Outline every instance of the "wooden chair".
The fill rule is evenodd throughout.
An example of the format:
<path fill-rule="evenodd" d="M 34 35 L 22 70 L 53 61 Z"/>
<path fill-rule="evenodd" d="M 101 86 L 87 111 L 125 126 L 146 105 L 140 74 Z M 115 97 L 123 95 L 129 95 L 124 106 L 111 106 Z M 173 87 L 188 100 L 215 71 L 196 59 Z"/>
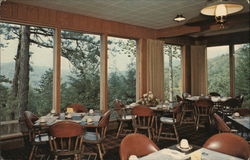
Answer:
<path fill-rule="evenodd" d="M 85 132 L 84 136 L 83 137 L 83 143 L 86 144 L 93 144 L 97 145 L 99 155 L 101 160 L 103 160 L 103 156 L 106 152 L 104 147 L 103 142 L 106 137 L 106 133 L 109 122 L 111 112 L 109 109 L 108 111 L 104 113 L 102 117 L 100 119 L 97 126 L 90 126 L 90 127 L 95 129 L 95 132 Z M 84 145 L 83 148 L 83 153 L 86 154 L 88 153 L 84 153 Z M 96 154 L 95 152 L 94 154 Z"/>
<path fill-rule="evenodd" d="M 79 160 L 81 159 L 81 155 L 83 140 L 83 131 L 84 133 L 83 127 L 79 123 L 68 121 L 62 121 L 56 123 L 49 127 L 49 135 L 50 135 L 49 139 L 51 151 L 54 156 L 54 159 L 56 160 L 59 158 L 57 157 L 74 156 L 74 160 Z"/>
<path fill-rule="evenodd" d="M 213 116 L 215 120 L 215 124 L 217 128 L 217 129 L 219 132 L 220 133 L 226 132 L 233 133 L 237 133 L 237 130 L 231 129 L 230 128 L 225 122 L 218 114 L 214 113 Z"/>
<path fill-rule="evenodd" d="M 209 96 L 221 96 L 219 93 L 215 92 L 211 92 L 210 91 Z"/>
<path fill-rule="evenodd" d="M 125 107 L 121 102 L 120 100 L 116 99 L 114 102 L 114 109 L 116 112 L 118 116 L 117 119 L 119 121 L 119 125 L 116 137 L 118 138 L 120 134 L 121 135 L 127 135 L 126 134 L 126 132 L 125 133 L 125 134 L 122 133 L 125 131 L 129 131 L 131 132 L 133 130 L 126 129 L 128 130 L 124 130 L 124 124 L 130 125 L 132 122 L 132 115 L 128 115 Z"/>
<path fill-rule="evenodd" d="M 34 126 L 35 120 L 36 122 L 39 118 L 36 115 L 29 111 L 25 111 L 23 115 L 24 117 L 25 123 L 28 129 L 29 138 L 29 142 L 32 146 L 31 152 L 30 152 L 29 156 L 29 160 L 31 160 L 35 158 L 35 157 L 42 156 L 46 156 L 46 154 L 38 154 L 38 150 L 42 148 L 40 147 L 43 145 L 47 145 L 49 140 L 48 134 L 43 130 L 41 128 L 37 127 Z"/>
<path fill-rule="evenodd" d="M 132 109 L 133 118 L 132 122 L 133 120 L 134 133 L 137 133 L 138 130 L 146 130 L 150 139 L 152 139 L 153 127 L 154 118 L 154 114 L 153 110 L 148 107 L 141 105 L 139 106 L 137 106 Z"/>
<path fill-rule="evenodd" d="M 205 99 L 205 98 L 203 99 L 199 99 L 199 100 L 195 102 L 196 112 L 196 130 L 198 130 L 200 123 L 201 118 L 207 118 L 207 119 L 209 123 L 210 126 L 212 122 L 211 121 L 211 117 L 213 105 L 213 102 L 209 99 Z"/>
<path fill-rule="evenodd" d="M 121 142 L 120 147 L 120 160 L 128 160 L 131 155 L 142 156 L 144 156 L 154 152 L 158 151 L 159 149 L 154 142 L 149 139 L 149 138 L 144 135 L 136 133 L 132 134 L 130 134 L 125 137 Z"/>
<path fill-rule="evenodd" d="M 248 142 L 243 138 L 237 135 L 230 133 L 221 133 L 213 136 L 208 139 L 203 146 L 205 148 L 219 152 L 237 157 L 242 158 L 246 160 L 250 158 L 250 150 Z"/>
<path fill-rule="evenodd" d="M 192 101 L 191 101 L 187 99 L 183 99 L 183 103 L 182 107 L 181 116 L 180 124 L 182 125 L 183 123 L 188 124 L 195 124 L 196 120 L 195 112 L 195 108 Z"/>
<path fill-rule="evenodd" d="M 72 108 L 74 112 L 79 113 L 83 113 L 81 112 L 86 113 L 88 112 L 88 109 L 84 106 L 80 104 L 71 104 L 69 105 L 66 107 L 65 106 L 64 112 L 68 111 L 67 110 L 67 108 Z"/>
<path fill-rule="evenodd" d="M 231 98 L 229 99 L 224 102 L 223 101 L 222 107 L 223 105 L 223 110 L 221 111 L 223 118 L 223 119 L 227 116 L 232 115 L 235 111 L 236 109 L 240 107 L 240 105 L 239 101 L 235 98 Z"/>
<path fill-rule="evenodd" d="M 181 110 L 182 103 L 179 103 L 174 107 L 172 117 L 161 117 L 160 120 L 160 126 L 157 138 L 157 141 L 159 141 L 159 139 L 176 140 L 178 144 L 179 140 L 179 137 L 178 132 L 176 128 L 176 125 L 180 122 L 180 118 Z M 164 124 L 166 127 L 166 131 L 164 132 L 162 132 Z M 161 135 L 163 134 L 164 136 Z"/>

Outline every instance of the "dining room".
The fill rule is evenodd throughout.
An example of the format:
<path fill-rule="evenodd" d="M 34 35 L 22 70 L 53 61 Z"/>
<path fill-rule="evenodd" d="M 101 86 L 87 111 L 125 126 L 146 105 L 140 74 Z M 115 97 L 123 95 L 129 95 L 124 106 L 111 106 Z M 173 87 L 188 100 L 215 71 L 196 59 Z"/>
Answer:
<path fill-rule="evenodd" d="M 122 159 L 146 159 L 248 159 L 250 155 L 250 75 L 249 64 L 250 54 L 249 23 L 249 0 L 216 0 L 186 1 L 182 0 L 132 1 L 121 0 L 117 1 L 71 1 L 0 0 L 0 126 L 1 140 L 0 159 L 99 159 L 103 160 Z"/>

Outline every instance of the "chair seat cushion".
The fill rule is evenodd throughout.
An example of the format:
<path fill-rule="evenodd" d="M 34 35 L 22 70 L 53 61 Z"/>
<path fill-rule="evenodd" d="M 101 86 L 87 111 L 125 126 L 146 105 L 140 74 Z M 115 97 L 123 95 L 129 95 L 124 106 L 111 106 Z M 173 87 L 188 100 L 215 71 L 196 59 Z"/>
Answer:
<path fill-rule="evenodd" d="M 127 115 L 124 117 L 123 115 L 122 120 L 132 120 L 133 116 L 132 118 L 132 115 Z"/>
<path fill-rule="evenodd" d="M 173 122 L 177 120 L 170 117 L 161 117 L 160 120 L 161 122 L 166 123 L 175 123 Z"/>
<path fill-rule="evenodd" d="M 49 140 L 48 134 L 44 133 L 45 134 L 36 135 L 35 139 L 33 140 L 37 143 L 46 142 L 50 141 Z"/>
<path fill-rule="evenodd" d="M 95 132 L 85 132 L 85 134 L 83 136 L 83 141 L 87 143 L 98 143 L 102 140 L 98 134 L 97 136 Z"/>

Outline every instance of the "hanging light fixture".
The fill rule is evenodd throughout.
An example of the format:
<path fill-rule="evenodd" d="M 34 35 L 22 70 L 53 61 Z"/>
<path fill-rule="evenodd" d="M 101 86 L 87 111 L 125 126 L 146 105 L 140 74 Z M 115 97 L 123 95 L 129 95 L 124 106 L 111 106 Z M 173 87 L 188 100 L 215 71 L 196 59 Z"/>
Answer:
<path fill-rule="evenodd" d="M 226 16 L 230 14 L 232 14 L 241 11 L 243 9 L 243 5 L 237 3 L 229 0 L 215 0 L 207 4 L 207 6 L 201 10 L 201 12 L 203 15 L 214 16 L 217 23 L 221 25 L 223 27 L 224 24 L 226 20 Z"/>
<path fill-rule="evenodd" d="M 187 20 L 186 19 L 182 14 L 178 14 L 174 19 L 174 21 L 179 22 Z"/>

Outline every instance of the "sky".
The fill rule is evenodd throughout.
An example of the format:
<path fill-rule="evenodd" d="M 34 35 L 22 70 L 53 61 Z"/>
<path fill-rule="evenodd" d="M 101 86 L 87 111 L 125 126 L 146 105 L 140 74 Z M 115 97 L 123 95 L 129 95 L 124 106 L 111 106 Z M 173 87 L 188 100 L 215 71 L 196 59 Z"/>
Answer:
<path fill-rule="evenodd" d="M 48 66 L 52 68 L 53 68 L 53 49 L 44 48 L 40 48 L 35 45 L 31 45 L 30 50 L 33 53 L 30 60 L 32 65 L 41 66 Z M 1 48 L 0 51 L 0 63 L 3 63 L 14 62 L 14 57 L 16 53 L 18 41 L 16 40 L 8 40 L 9 43 L 7 48 Z M 114 57 L 110 54 L 108 54 L 109 58 L 108 61 L 109 65 L 109 69 L 113 69 L 116 67 L 120 71 L 126 71 L 127 69 L 127 65 L 131 58 L 124 54 L 118 54 Z M 228 54 L 229 52 L 229 47 L 227 46 L 219 46 L 215 47 L 208 47 L 207 49 L 207 53 L 208 59 L 213 58 L 219 56 L 223 54 Z M 65 58 L 61 56 L 61 70 L 64 71 L 69 71 L 72 66 L 70 62 Z M 0 36 L 0 42 L 5 42 L 5 41 L 2 36 L 1 38 Z M 112 37 L 108 39 L 111 40 L 117 40 L 120 38 L 112 38 Z M 240 46 L 241 45 L 235 45 L 235 50 L 237 50 Z M 123 40 L 125 39 L 121 39 L 119 40 Z M 108 47 L 112 47 L 114 46 L 110 46 Z"/>
<path fill-rule="evenodd" d="M 47 66 L 52 68 L 53 66 L 53 49 L 44 48 L 40 48 L 35 45 L 31 45 L 30 48 L 30 52 L 32 52 L 33 53 L 30 60 L 32 65 L 41 66 Z M 16 54 L 18 42 L 17 40 L 8 40 L 8 47 L 0 49 L 0 57 L 1 63 L 3 63 L 14 62 L 14 58 Z M 131 58 L 124 54 L 117 54 L 115 58 L 111 55 L 109 55 L 109 61 L 110 65 L 109 68 L 113 68 L 115 64 L 115 66 L 120 70 L 118 71 L 126 71 L 127 69 L 127 65 Z M 65 58 L 61 56 L 61 70 L 65 71 L 69 71 L 72 66 L 70 62 Z M 5 41 L 2 36 L 1 38 L 0 36 L 0 42 L 5 42 Z"/>

